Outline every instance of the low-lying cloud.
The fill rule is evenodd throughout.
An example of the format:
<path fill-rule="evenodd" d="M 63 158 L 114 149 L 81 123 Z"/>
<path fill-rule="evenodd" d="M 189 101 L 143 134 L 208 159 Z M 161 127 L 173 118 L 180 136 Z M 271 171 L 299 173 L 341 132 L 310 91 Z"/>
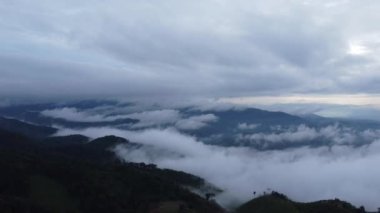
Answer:
<path fill-rule="evenodd" d="M 170 109 L 156 110 L 150 111 L 136 112 L 128 114 L 106 115 L 108 114 L 104 112 L 100 112 L 95 109 L 85 110 L 79 110 L 73 107 L 65 107 L 61 108 L 49 109 L 41 111 L 41 115 L 49 117 L 61 119 L 69 121 L 80 122 L 101 122 L 114 121 L 120 119 L 127 119 L 125 118 L 135 119 L 139 121 L 134 127 L 145 127 L 157 125 L 171 124 L 181 119 L 180 111 Z"/>
<path fill-rule="evenodd" d="M 241 130 L 253 130 L 257 128 L 257 127 L 261 125 L 259 124 L 251 124 L 243 123 L 239 123 L 238 125 L 238 129 Z"/>
<path fill-rule="evenodd" d="M 75 108 L 69 107 L 63 107 L 65 108 L 60 108 L 44 110 L 41 113 L 41 115 L 54 118 L 77 122 L 98 122 L 113 121 L 119 119 L 124 118 L 126 117 L 120 116 L 107 116 L 99 114 L 92 114 L 88 112 L 84 111 L 81 111 Z"/>
<path fill-rule="evenodd" d="M 139 122 L 133 126 L 136 128 L 147 127 L 152 126 L 156 126 L 172 124 L 179 120 L 181 117 L 180 112 L 176 110 L 168 109 L 165 109 L 161 110 L 157 110 L 134 113 L 127 115 L 128 118 L 131 118 L 139 120 Z"/>
<path fill-rule="evenodd" d="M 175 126 L 179 129 L 186 130 L 192 130 L 199 129 L 207 125 L 208 125 L 208 123 L 217 121 L 219 119 L 213 114 L 206 114 L 202 115 L 192 116 L 191 117 L 177 121 Z"/>
<path fill-rule="evenodd" d="M 361 131 L 347 127 L 337 125 L 339 124 L 325 126 L 320 128 L 312 127 L 303 124 L 295 127 L 291 127 L 284 129 L 281 127 L 272 127 L 273 132 L 269 133 L 264 133 L 262 132 L 250 134 L 243 134 L 239 133 L 237 136 L 237 141 L 248 141 L 254 143 L 260 142 L 265 143 L 268 145 L 278 143 L 302 143 L 309 142 L 310 145 L 322 145 L 317 143 L 323 142 L 332 145 L 347 144 L 362 145 L 373 141 L 380 137 L 380 131 L 371 129 Z M 311 144 L 314 142 L 316 144 Z"/>
<path fill-rule="evenodd" d="M 312 201 L 322 199 L 329 199 L 337 197 L 351 202 L 356 205 L 363 205 L 367 208 L 373 210 L 380 206 L 378 199 L 380 192 L 376 189 L 380 188 L 380 172 L 376 169 L 380 162 L 380 139 L 375 139 L 369 144 L 358 147 L 340 144 L 315 148 L 304 147 L 279 151 L 258 151 L 250 148 L 234 147 L 229 148 L 207 145 L 190 136 L 182 134 L 173 129 L 150 129 L 139 131 L 127 131 L 110 128 L 89 128 L 91 129 L 76 130 L 64 129 L 59 131 L 58 135 L 83 134 L 90 137 L 99 137 L 111 134 L 127 138 L 132 141 L 144 145 L 139 149 L 128 149 L 123 146 L 114 147 L 115 153 L 122 159 L 129 161 L 152 163 L 156 164 L 160 167 L 180 170 L 197 175 L 224 189 L 224 193 L 218 196 L 217 200 L 226 206 L 236 205 L 252 198 L 254 190 L 259 193 L 264 191 L 268 188 L 287 194 L 290 198 L 299 201 Z M 375 131 L 365 133 L 374 138 L 379 138 Z M 152 156 L 152 146 L 155 150 Z"/>
<path fill-rule="evenodd" d="M 129 107 L 124 108 L 125 112 L 110 110 L 106 107 L 100 107 L 86 110 L 82 110 L 72 107 L 67 107 L 51 109 L 47 109 L 40 112 L 41 115 L 53 118 L 76 122 L 109 122 L 121 119 L 134 119 L 138 121 L 136 124 L 126 126 L 129 128 L 136 129 L 141 129 L 151 127 L 166 127 L 170 126 L 182 130 L 194 130 L 202 128 L 213 122 L 215 122 L 219 119 L 213 114 L 202 114 L 188 117 L 182 114 L 179 110 L 173 109 L 150 110 L 137 112 L 127 113 Z"/>

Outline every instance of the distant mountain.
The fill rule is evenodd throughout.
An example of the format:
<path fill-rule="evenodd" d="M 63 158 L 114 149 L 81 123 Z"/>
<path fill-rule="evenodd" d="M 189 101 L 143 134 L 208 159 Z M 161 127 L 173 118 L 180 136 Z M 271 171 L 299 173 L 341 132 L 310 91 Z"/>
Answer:
<path fill-rule="evenodd" d="M 41 114 L 42 111 L 65 107 L 72 107 L 81 110 L 83 110 L 110 105 L 119 105 L 114 101 L 107 101 L 89 100 L 87 101 L 81 101 L 63 104 L 64 103 L 58 104 L 51 103 L 39 104 L 32 104 L 18 105 L 6 107 L 0 107 L 0 116 L 7 117 L 11 117 L 16 119 L 30 122 L 45 126 L 49 126 L 58 125 L 63 126 L 69 128 L 81 128 L 92 127 L 113 126 L 137 123 L 137 120 L 133 119 L 126 118 L 122 119 L 117 119 L 113 121 L 93 122 L 81 122 L 71 121 L 60 118 L 55 118 L 43 116 Z M 124 103 L 126 104 L 119 104 L 121 106 L 126 106 L 131 104 Z"/>
<path fill-rule="evenodd" d="M 0 128 L 4 130 L 6 130 L 10 132 L 17 133 L 24 135 L 28 137 L 36 139 L 40 139 L 48 136 L 51 135 L 57 131 L 57 129 L 49 127 L 32 124 L 13 119 L 8 118 L 0 117 Z"/>
<path fill-rule="evenodd" d="M 219 119 L 214 123 L 212 123 L 201 131 L 199 134 L 205 136 L 212 134 L 217 134 L 221 132 L 231 132 L 235 131 L 239 126 L 239 124 L 256 125 L 255 131 L 271 131 L 268 127 L 277 125 L 284 126 L 306 124 L 310 123 L 309 121 L 300 117 L 292 115 L 282 112 L 273 112 L 259 109 L 251 108 L 237 110 L 215 111 L 190 111 L 190 113 L 195 114 L 213 114 Z"/>
<path fill-rule="evenodd" d="M 235 109 L 223 111 L 187 111 L 183 112 L 191 115 L 208 114 L 213 114 L 219 119 L 215 122 L 210 123 L 203 128 L 192 130 L 188 130 L 183 132 L 196 136 L 206 143 L 210 144 L 226 146 L 238 146 L 242 145 L 241 141 L 237 142 L 237 135 L 241 133 L 270 133 L 274 131 L 273 128 L 278 127 L 285 127 L 298 126 L 304 124 L 313 125 L 313 123 L 303 118 L 285 113 L 281 112 L 274 112 L 252 108 L 237 110 Z M 254 148 L 260 148 L 259 146 Z"/>

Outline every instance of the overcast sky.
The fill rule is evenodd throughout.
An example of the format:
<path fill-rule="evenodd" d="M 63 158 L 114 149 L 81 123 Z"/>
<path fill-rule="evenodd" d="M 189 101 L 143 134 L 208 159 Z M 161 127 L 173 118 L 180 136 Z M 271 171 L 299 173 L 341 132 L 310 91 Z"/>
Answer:
<path fill-rule="evenodd" d="M 3 99 L 18 97 L 60 98 L 77 97 L 162 97 L 209 98 L 262 96 L 269 97 L 278 96 L 287 97 L 295 95 L 305 97 L 326 96 L 330 101 L 341 95 L 347 103 L 355 102 L 350 95 L 357 94 L 367 97 L 365 104 L 370 104 L 371 98 L 380 92 L 380 28 L 377 23 L 380 18 L 380 1 L 372 0 L 351 1 L 345 0 L 259 0 L 251 1 L 204 0 L 200 1 L 146 0 L 137 1 L 123 0 L 91 0 L 85 1 L 63 0 L 0 0 L 0 95 Z"/>

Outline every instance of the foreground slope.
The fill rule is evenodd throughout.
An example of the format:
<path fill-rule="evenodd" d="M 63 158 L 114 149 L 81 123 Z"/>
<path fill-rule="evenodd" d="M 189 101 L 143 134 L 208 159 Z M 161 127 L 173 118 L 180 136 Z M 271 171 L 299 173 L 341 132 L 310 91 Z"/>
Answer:
<path fill-rule="evenodd" d="M 236 213 L 365 213 L 364 208 L 357 208 L 349 203 L 342 201 L 338 199 L 332 200 L 328 200 L 306 203 L 295 202 L 287 198 L 286 196 L 276 192 L 271 192 L 273 193 L 267 195 L 261 196 L 250 201 L 244 204 L 237 209 Z"/>
<path fill-rule="evenodd" d="M 223 212 L 222 208 L 189 191 L 185 186 L 192 187 L 203 184 L 203 180 L 199 178 L 185 173 L 158 169 L 153 165 L 126 163 L 121 163 L 107 154 L 108 151 L 103 149 L 107 143 L 113 144 L 120 139 L 111 137 L 100 139 L 90 146 L 91 142 L 80 145 L 76 142 L 66 146 L 45 146 L 43 142 L 34 141 L 24 136 L 6 131 L 0 129 L 0 212 L 66 212 L 70 213 L 81 212 L 163 212 L 167 210 L 173 211 L 198 212 Z M 98 157 L 98 161 L 93 161 L 94 157 Z M 72 138 L 83 139 L 77 136 Z M 73 146 L 79 149 L 69 148 Z M 59 138 L 62 143 L 63 138 Z"/>

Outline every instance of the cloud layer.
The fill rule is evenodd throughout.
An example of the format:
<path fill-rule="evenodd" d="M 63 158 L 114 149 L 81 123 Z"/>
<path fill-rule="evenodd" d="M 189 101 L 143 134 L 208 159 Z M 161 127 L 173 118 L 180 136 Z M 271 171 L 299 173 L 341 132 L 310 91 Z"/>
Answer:
<path fill-rule="evenodd" d="M 285 128 L 285 129 L 280 126 L 272 128 L 273 132 L 271 133 L 265 133 L 241 134 L 237 136 L 238 140 L 260 141 L 270 143 L 278 143 L 285 142 L 302 143 L 314 141 L 317 139 L 328 142 L 328 144 L 351 144 L 362 145 L 371 142 L 380 136 L 380 132 L 377 130 L 368 130 L 360 131 L 350 128 L 337 125 L 330 125 L 319 128 L 310 127 L 303 124 L 296 127 Z"/>
<path fill-rule="evenodd" d="M 351 146 L 338 144 L 327 147 L 312 148 L 304 147 L 280 151 L 266 151 L 262 152 L 247 148 L 228 148 L 206 145 L 189 136 L 180 133 L 172 129 L 151 129 L 140 131 L 126 131 L 109 128 L 92 128 L 81 130 L 72 130 L 66 129 L 62 130 L 57 134 L 62 135 L 78 133 L 93 137 L 98 137 L 111 134 L 125 137 L 144 146 L 139 149 L 128 149 L 122 146 L 115 147 L 116 154 L 124 160 L 150 163 L 154 163 L 163 168 L 168 168 L 185 171 L 202 177 L 226 191 L 216 198 L 226 206 L 236 205 L 252 198 L 253 191 L 262 192 L 270 188 L 287 194 L 290 198 L 300 201 L 311 201 L 321 199 L 328 199 L 338 197 L 352 202 L 356 205 L 364 205 L 371 210 L 375 210 L 380 204 L 377 199 L 380 195 L 378 189 L 380 185 L 380 173 L 376 169 L 380 161 L 380 143 L 379 136 L 370 144 L 358 148 Z"/>

